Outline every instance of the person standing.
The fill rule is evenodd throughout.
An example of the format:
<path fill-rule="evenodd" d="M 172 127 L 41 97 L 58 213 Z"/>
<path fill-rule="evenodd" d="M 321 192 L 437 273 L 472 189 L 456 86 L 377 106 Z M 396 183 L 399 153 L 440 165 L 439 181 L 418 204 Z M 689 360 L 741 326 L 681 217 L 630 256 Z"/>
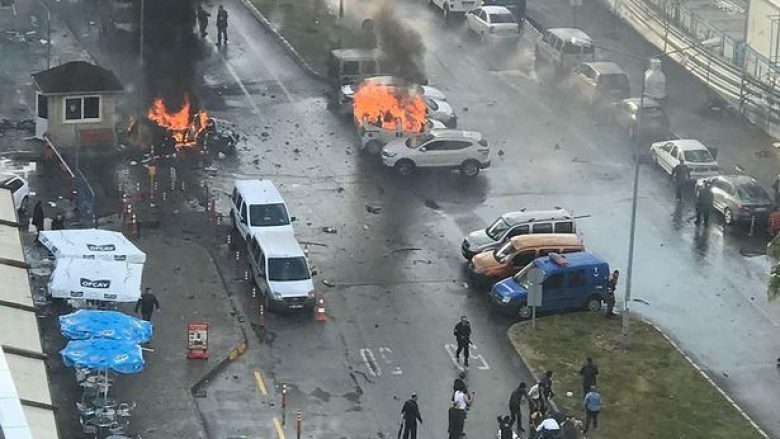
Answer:
<path fill-rule="evenodd" d="M 36 202 L 36 203 L 33 209 L 31 220 L 32 223 L 35 227 L 38 234 L 44 230 L 44 224 L 45 216 L 43 206 L 40 200 Z"/>
<path fill-rule="evenodd" d="M 453 403 L 448 412 L 448 439 L 460 439 L 463 434 L 465 419 L 464 412 L 458 408 L 457 404 Z"/>
<path fill-rule="evenodd" d="M 453 383 L 453 399 L 455 392 L 460 391 L 466 393 L 468 392 L 467 385 L 465 379 L 466 375 L 464 371 L 460 371 L 458 375 L 455 379 Z"/>
<path fill-rule="evenodd" d="M 713 196 L 711 186 L 711 182 L 705 180 L 704 184 L 697 194 L 695 223 L 697 226 L 703 221 L 704 226 L 708 225 L 709 218 L 713 200 Z"/>
<path fill-rule="evenodd" d="M 606 307 L 605 317 L 609 318 L 615 315 L 614 311 L 614 307 L 616 302 L 616 298 L 615 293 L 620 274 L 618 270 L 614 270 L 608 278 L 607 285 L 607 293 L 605 301 Z"/>
<path fill-rule="evenodd" d="M 513 439 L 514 434 L 511 428 L 512 424 L 510 416 L 497 416 L 498 427 L 499 439 Z"/>
<path fill-rule="evenodd" d="M 410 399 L 405 402 L 402 408 L 402 415 L 404 423 L 403 435 L 403 439 L 416 439 L 417 435 L 417 421 L 423 423 L 420 413 L 417 401 L 417 394 L 413 392 L 410 397 Z"/>
<path fill-rule="evenodd" d="M 583 397 L 596 385 L 597 380 L 597 376 L 599 373 L 598 367 L 594 363 L 592 357 L 587 357 L 586 361 L 579 373 L 582 377 Z"/>
<path fill-rule="evenodd" d="M 522 381 L 512 393 L 509 400 L 510 421 L 509 426 L 513 425 L 516 419 L 518 432 L 523 432 L 525 431 L 522 426 L 522 418 L 521 409 L 523 401 L 525 400 L 529 407 L 529 412 L 531 407 L 529 395 L 526 390 L 526 383 Z"/>
<path fill-rule="evenodd" d="M 207 32 L 208 20 L 210 16 L 208 12 L 203 9 L 202 5 L 198 5 L 197 17 L 199 28 L 201 38 L 205 38 L 208 34 Z"/>
<path fill-rule="evenodd" d="M 471 330 L 470 324 L 466 316 L 461 316 L 460 320 L 456 325 L 454 329 L 454 334 L 457 344 L 456 359 L 459 363 L 461 351 L 463 352 L 464 358 L 464 366 L 468 367 Z"/>
<path fill-rule="evenodd" d="M 540 383 L 536 383 L 528 390 L 529 404 L 529 410 L 530 414 L 529 418 L 533 417 L 534 413 L 541 413 L 542 409 L 541 392 Z"/>
<path fill-rule="evenodd" d="M 51 226 L 51 230 L 63 230 L 64 228 L 64 221 L 65 221 L 64 217 L 62 213 L 58 212 L 53 220 L 52 219 Z"/>
<path fill-rule="evenodd" d="M 539 383 L 540 391 L 541 395 L 540 400 L 542 404 L 541 411 L 542 413 L 546 413 L 549 405 L 549 400 L 553 398 L 554 394 L 552 390 L 553 381 L 552 380 L 553 373 L 551 370 L 547 370 L 542 378 Z"/>
<path fill-rule="evenodd" d="M 592 421 L 594 430 L 598 428 L 598 416 L 602 406 L 601 396 L 596 389 L 594 385 L 586 395 L 583 402 L 583 406 L 586 415 L 586 419 L 584 428 L 584 432 L 586 434 Z"/>
<path fill-rule="evenodd" d="M 228 41 L 227 33 L 228 21 L 228 14 L 221 3 L 218 8 L 218 11 L 216 23 L 218 34 L 218 38 L 217 45 L 222 45 L 223 39 L 226 45 Z"/>
<path fill-rule="evenodd" d="M 674 181 L 675 185 L 675 191 L 677 203 L 678 202 L 682 201 L 682 193 L 684 189 L 686 184 L 690 181 L 690 168 L 681 160 L 672 170 L 672 177 Z"/>
<path fill-rule="evenodd" d="M 772 187 L 774 191 L 774 195 L 775 203 L 776 207 L 780 207 L 780 174 L 778 174 L 775 179 L 772 185 Z"/>
<path fill-rule="evenodd" d="M 151 288 L 146 288 L 145 291 L 137 302 L 135 308 L 135 312 L 138 313 L 140 309 L 143 320 L 147 321 L 151 321 L 151 317 L 154 310 L 159 310 L 160 308 L 159 302 L 155 295 L 151 292 Z"/>

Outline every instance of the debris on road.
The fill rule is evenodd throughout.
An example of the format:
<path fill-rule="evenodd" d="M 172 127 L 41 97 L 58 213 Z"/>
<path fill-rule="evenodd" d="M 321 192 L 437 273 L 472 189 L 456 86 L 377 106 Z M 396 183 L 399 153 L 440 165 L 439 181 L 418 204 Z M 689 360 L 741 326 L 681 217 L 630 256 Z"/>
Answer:
<path fill-rule="evenodd" d="M 330 288 L 336 287 L 335 286 L 335 285 L 329 281 L 327 280 L 323 280 L 320 282 L 326 286 Z"/>
<path fill-rule="evenodd" d="M 441 206 L 433 200 L 431 199 L 426 199 L 424 203 L 425 206 L 432 209 L 437 210 L 441 210 Z"/>
<path fill-rule="evenodd" d="M 334 227 L 330 227 L 326 226 L 327 227 L 322 227 L 322 231 L 326 233 L 332 234 L 336 234 L 337 232 L 337 231 Z"/>
<path fill-rule="evenodd" d="M 402 252 L 415 251 L 419 251 L 423 250 L 421 248 L 413 247 L 405 247 L 407 248 L 402 248 L 394 250 L 391 252 L 394 254 Z"/>
<path fill-rule="evenodd" d="M 374 214 L 378 214 L 381 213 L 382 209 L 380 206 L 374 206 L 367 204 L 365 205 L 367 212 Z"/>

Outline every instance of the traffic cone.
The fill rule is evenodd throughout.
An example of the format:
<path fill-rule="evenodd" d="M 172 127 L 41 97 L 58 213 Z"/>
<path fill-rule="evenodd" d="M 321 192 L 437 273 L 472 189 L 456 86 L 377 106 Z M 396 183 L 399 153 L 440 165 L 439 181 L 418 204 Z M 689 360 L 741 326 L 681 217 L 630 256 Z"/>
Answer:
<path fill-rule="evenodd" d="M 265 312 L 264 305 L 260 304 L 259 307 L 259 315 L 258 324 L 259 326 L 264 328 L 265 326 Z"/>
<path fill-rule="evenodd" d="M 317 296 L 315 308 L 315 320 L 323 322 L 327 321 L 327 317 L 325 307 L 325 302 L 323 297 L 320 293 Z"/>

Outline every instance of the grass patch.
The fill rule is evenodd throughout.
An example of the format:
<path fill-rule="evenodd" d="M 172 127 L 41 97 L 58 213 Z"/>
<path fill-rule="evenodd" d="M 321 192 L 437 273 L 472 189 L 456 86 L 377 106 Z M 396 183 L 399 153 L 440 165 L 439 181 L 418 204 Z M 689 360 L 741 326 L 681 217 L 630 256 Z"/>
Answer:
<path fill-rule="evenodd" d="M 536 331 L 532 331 L 530 324 L 515 324 L 507 332 L 513 345 L 526 359 L 539 377 L 547 369 L 553 370 L 555 401 L 561 410 L 584 420 L 581 404 L 581 381 L 579 370 L 587 356 L 591 356 L 599 369 L 598 385 L 604 404 L 599 420 L 599 429 L 591 437 L 602 438 L 663 439 L 678 438 L 727 439 L 760 437 L 753 428 L 704 377 L 690 365 L 664 337 L 651 326 L 636 320 L 632 321 L 631 346 L 628 351 L 623 351 L 620 319 L 606 320 L 601 313 L 573 313 L 537 319 Z M 566 397 L 568 391 L 574 392 L 574 397 Z"/>
<path fill-rule="evenodd" d="M 332 49 L 339 47 L 360 47 L 363 42 L 360 34 L 359 25 L 349 21 L 347 17 L 341 19 L 337 18 L 338 10 L 331 11 L 324 0 L 250 0 L 260 11 L 279 31 L 309 64 L 318 72 L 325 74 L 328 54 Z"/>

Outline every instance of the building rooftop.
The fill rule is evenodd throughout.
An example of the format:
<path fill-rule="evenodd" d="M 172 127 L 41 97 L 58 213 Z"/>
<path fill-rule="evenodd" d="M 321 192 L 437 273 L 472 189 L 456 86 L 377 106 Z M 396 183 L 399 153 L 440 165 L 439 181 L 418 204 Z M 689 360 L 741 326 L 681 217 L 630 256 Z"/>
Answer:
<path fill-rule="evenodd" d="M 83 61 L 73 61 L 31 75 L 39 90 L 45 94 L 70 94 L 90 92 L 101 93 L 120 92 L 125 89 L 112 71 Z"/>

